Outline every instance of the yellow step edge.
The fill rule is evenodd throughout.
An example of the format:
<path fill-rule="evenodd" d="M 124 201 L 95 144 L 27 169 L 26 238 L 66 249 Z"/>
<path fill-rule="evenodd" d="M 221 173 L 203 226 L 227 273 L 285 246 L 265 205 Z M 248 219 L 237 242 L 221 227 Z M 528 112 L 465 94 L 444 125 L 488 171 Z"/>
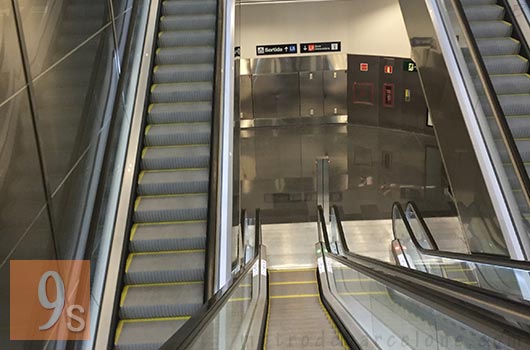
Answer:
<path fill-rule="evenodd" d="M 206 195 L 209 193 L 205 192 L 199 192 L 195 193 L 189 193 L 173 194 L 169 194 L 149 195 L 141 195 L 137 197 L 139 198 L 143 198 L 147 199 L 152 198 L 160 198 L 179 197 L 188 197 L 198 195 Z M 135 209 L 136 211 L 136 206 Z"/>
<path fill-rule="evenodd" d="M 317 284 L 317 281 L 315 280 L 311 281 L 301 281 L 283 282 L 270 282 L 269 285 L 272 286 L 291 285 L 296 285 L 313 284 Z"/>
<path fill-rule="evenodd" d="M 268 269 L 269 273 L 280 273 L 295 272 L 314 271 L 316 271 L 316 267 L 312 268 L 302 268 L 284 269 Z"/>
<path fill-rule="evenodd" d="M 141 171 L 138 177 L 138 183 L 141 183 L 143 178 L 145 174 L 145 172 L 143 171 Z"/>
<path fill-rule="evenodd" d="M 120 308 L 124 305 L 128 292 L 130 288 L 152 287 L 177 286 L 180 285 L 186 285 L 203 284 L 203 281 L 191 281 L 189 282 L 175 282 L 159 283 L 139 284 L 127 285 L 123 288 L 120 299 Z"/>
<path fill-rule="evenodd" d="M 136 212 L 140 204 L 141 198 L 141 196 L 138 196 L 135 201 L 134 208 L 134 209 Z"/>
<path fill-rule="evenodd" d="M 239 298 L 233 298 L 228 301 L 229 302 L 233 302 L 248 301 L 252 299 L 249 297 L 241 297 Z"/>
<path fill-rule="evenodd" d="M 349 348 L 345 339 L 333 320 L 330 315 L 328 311 L 323 304 L 321 296 L 319 294 L 319 303 L 323 312 L 334 330 L 337 336 L 341 342 L 343 349 L 348 350 Z"/>
<path fill-rule="evenodd" d="M 144 135 L 147 135 L 148 134 L 150 129 L 151 129 L 152 125 L 150 124 L 146 126 L 144 133 Z"/>
<path fill-rule="evenodd" d="M 153 322 L 160 321 L 162 322 L 167 321 L 190 320 L 191 316 L 181 316 L 177 317 L 158 318 L 140 319 L 132 319 L 120 320 L 118 324 L 116 333 L 115 338 L 115 344 L 118 344 L 119 339 L 123 330 L 123 325 L 127 323 Z"/>
<path fill-rule="evenodd" d="M 132 241 L 133 241 L 138 227 L 138 224 L 134 223 L 136 224 L 132 224 L 134 225 L 132 226 L 130 235 L 129 240 Z"/>
<path fill-rule="evenodd" d="M 318 294 L 294 294 L 292 295 L 286 295 L 270 296 L 270 299 L 288 299 L 307 298 L 317 297 L 320 295 Z"/>
<path fill-rule="evenodd" d="M 165 251 L 149 252 L 134 252 L 129 254 L 129 257 L 131 257 L 131 259 L 135 256 L 157 255 L 178 254 L 189 254 L 194 253 L 205 252 L 205 249 L 190 249 L 186 250 L 169 250 Z"/>
<path fill-rule="evenodd" d="M 158 225 L 162 225 L 181 224 L 187 224 L 200 223 L 204 223 L 207 221 L 205 220 L 183 220 L 181 221 L 171 221 L 151 222 L 146 222 L 136 223 L 133 225 L 141 226 Z"/>
<path fill-rule="evenodd" d="M 174 169 L 160 169 L 158 170 L 156 169 L 142 170 L 141 173 L 147 173 L 164 172 L 168 172 L 187 171 L 199 171 L 210 170 L 207 168 L 176 168 Z"/>
<path fill-rule="evenodd" d="M 209 146 L 209 144 L 182 144 L 184 145 L 179 145 L 161 146 L 147 146 L 144 148 L 144 152 L 145 152 L 149 149 L 162 149 L 167 148 L 165 149 L 174 148 L 195 147 L 198 147 Z M 142 156 L 143 158 L 143 153 Z"/>
<path fill-rule="evenodd" d="M 150 128 L 153 126 L 155 127 L 159 126 L 163 127 L 168 126 L 176 126 L 193 125 L 197 125 L 202 124 L 207 125 L 212 124 L 208 121 L 201 121 L 197 122 L 180 122 L 160 123 L 152 123 L 147 126 Z"/>

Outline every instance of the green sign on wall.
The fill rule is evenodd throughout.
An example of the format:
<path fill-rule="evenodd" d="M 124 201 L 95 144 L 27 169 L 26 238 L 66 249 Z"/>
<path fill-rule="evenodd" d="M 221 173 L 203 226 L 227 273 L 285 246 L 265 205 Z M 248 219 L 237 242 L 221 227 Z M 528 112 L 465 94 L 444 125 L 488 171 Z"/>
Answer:
<path fill-rule="evenodd" d="M 411 60 L 404 60 L 403 63 L 403 67 L 404 71 L 409 72 L 417 72 L 417 67 L 415 63 Z"/>

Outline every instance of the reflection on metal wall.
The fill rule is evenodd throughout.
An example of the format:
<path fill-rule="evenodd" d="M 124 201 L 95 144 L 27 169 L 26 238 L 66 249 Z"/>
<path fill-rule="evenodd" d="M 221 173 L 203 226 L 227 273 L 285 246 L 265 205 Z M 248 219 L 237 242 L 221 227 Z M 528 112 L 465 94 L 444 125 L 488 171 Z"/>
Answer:
<path fill-rule="evenodd" d="M 318 117 L 344 115 L 346 111 L 346 55 L 328 55 L 322 56 L 275 58 L 241 60 L 240 93 L 240 99 L 241 119 L 269 119 L 307 117 Z"/>
<path fill-rule="evenodd" d="M 133 0 L 0 0 L 0 198 L 0 286 L 9 286 L 9 259 L 90 259 L 98 244 L 90 242 L 89 231 L 99 180 L 99 175 L 115 105 L 117 83 L 120 77 L 121 64 L 132 10 Z M 58 347 L 50 341 L 9 342 L 9 312 L 0 312 L 0 349 L 25 348 L 40 349 Z M 0 310 L 9 310 L 9 296 L 4 292 L 0 296 Z"/>

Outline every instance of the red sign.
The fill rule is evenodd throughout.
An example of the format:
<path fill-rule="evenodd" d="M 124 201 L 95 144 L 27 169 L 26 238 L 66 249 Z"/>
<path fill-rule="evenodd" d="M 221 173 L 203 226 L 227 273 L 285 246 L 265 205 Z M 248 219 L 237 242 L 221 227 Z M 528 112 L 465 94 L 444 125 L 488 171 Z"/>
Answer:
<path fill-rule="evenodd" d="M 309 44 L 308 47 L 308 51 L 315 51 L 315 45 L 313 44 Z"/>
<path fill-rule="evenodd" d="M 392 74 L 393 72 L 393 66 L 389 65 L 385 65 L 384 68 L 384 73 L 388 74 Z"/>
<path fill-rule="evenodd" d="M 365 72 L 367 72 L 369 70 L 369 66 L 368 63 L 361 63 L 360 66 L 360 71 Z"/>

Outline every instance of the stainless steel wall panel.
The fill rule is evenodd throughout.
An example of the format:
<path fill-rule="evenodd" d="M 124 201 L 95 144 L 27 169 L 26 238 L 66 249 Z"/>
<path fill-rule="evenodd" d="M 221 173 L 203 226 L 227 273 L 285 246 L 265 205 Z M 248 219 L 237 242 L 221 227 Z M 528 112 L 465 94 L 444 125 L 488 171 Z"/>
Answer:
<path fill-rule="evenodd" d="M 17 30 L 14 13 L 12 9 L 11 1 L 7 0 L 0 0 L 0 8 L 2 12 L 0 14 L 0 104 L 10 97 L 23 87 L 26 82 L 23 71 L 22 60 L 19 41 L 17 35 Z"/>
<path fill-rule="evenodd" d="M 252 75 L 240 75 L 240 91 L 239 95 L 240 107 L 240 119 L 250 119 L 254 118 L 253 108 L 252 85 Z"/>
<path fill-rule="evenodd" d="M 254 75 L 252 79 L 253 95 L 254 118 L 285 118 L 300 116 L 299 104 L 300 105 L 299 79 L 298 74 L 288 73 L 286 74 L 264 75 Z"/>
<path fill-rule="evenodd" d="M 37 128 L 41 138 L 43 154 L 51 193 L 55 192 L 60 184 L 75 165 L 91 143 L 97 141 L 97 136 L 104 123 L 104 111 L 113 97 L 111 84 L 117 80 L 117 73 L 112 59 L 113 51 L 113 41 L 111 28 L 110 27 L 88 42 L 51 70 L 47 72 L 34 83 L 36 100 Z"/>
<path fill-rule="evenodd" d="M 347 70 L 337 70 L 335 71 L 323 71 L 324 91 L 324 115 L 347 115 Z"/>
<path fill-rule="evenodd" d="M 108 0 L 75 1 L 69 0 L 62 1 L 46 0 L 18 0 L 21 13 L 25 39 L 33 77 L 35 77 L 63 58 L 66 54 L 75 49 L 110 22 Z"/>
<path fill-rule="evenodd" d="M 313 71 L 309 72 L 299 72 L 300 90 L 300 115 L 310 117 L 319 117 L 324 116 L 324 98 L 323 75 L 323 71 Z"/>
<path fill-rule="evenodd" d="M 0 258 L 0 263 L 6 259 L 11 251 L 16 245 L 32 222 L 45 205 L 46 201 L 36 142 L 34 138 L 34 130 L 30 112 L 27 89 L 23 91 L 11 99 L 0 108 L 0 199 Z"/>

